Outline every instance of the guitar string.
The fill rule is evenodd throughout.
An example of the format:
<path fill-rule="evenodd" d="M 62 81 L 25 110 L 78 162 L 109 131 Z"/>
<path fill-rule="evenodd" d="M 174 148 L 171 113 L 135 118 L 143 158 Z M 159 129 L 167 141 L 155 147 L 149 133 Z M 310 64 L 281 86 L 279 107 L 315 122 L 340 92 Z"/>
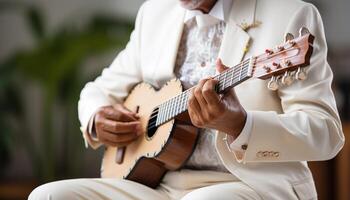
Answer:
<path fill-rule="evenodd" d="M 188 93 L 193 90 L 189 90 L 177 96 L 176 97 L 171 99 L 166 102 L 166 104 L 161 104 L 159 107 L 158 113 L 159 112 L 165 110 L 161 108 L 165 108 L 166 111 L 169 111 L 169 107 L 173 107 L 175 105 L 179 104 L 179 99 L 183 102 L 184 98 L 185 96 L 185 101 L 186 101 L 186 98 L 188 98 Z M 220 77 L 220 81 L 226 80 L 222 83 L 219 83 L 219 90 L 221 91 L 229 87 L 235 82 L 240 81 L 239 77 L 241 76 L 241 72 L 233 72 L 233 71 L 229 73 L 226 73 L 231 75 L 231 78 L 228 79 L 223 76 L 221 77 L 225 79 L 221 79 Z M 248 69 L 244 69 L 243 71 L 242 69 L 242 73 L 246 73 Z M 243 74 L 244 78 L 248 75 L 247 74 Z M 156 111 L 152 113 L 152 115 L 156 112 L 158 111 Z M 182 102 L 181 107 L 182 105 L 183 104 Z M 227 79 L 227 83 L 226 81 Z M 184 102 L 185 104 L 186 102 Z M 177 108 L 176 110 L 178 110 Z"/>
<path fill-rule="evenodd" d="M 240 77 L 243 71 L 244 74 L 250 65 L 246 65 L 249 63 L 250 59 L 248 59 L 230 69 L 224 73 L 218 75 L 214 77 L 216 80 L 219 79 L 219 89 L 221 89 L 220 85 L 221 87 L 222 85 L 224 90 L 226 86 L 227 75 L 229 75 L 229 78 L 228 83 L 233 83 L 233 81 L 237 78 L 238 72 Z M 179 99 L 180 98 L 182 102 L 185 95 L 187 99 L 188 93 L 188 92 L 193 90 L 194 87 L 193 87 L 176 96 L 159 105 L 157 110 L 151 113 L 151 116 L 158 112 L 158 114 L 162 111 L 165 110 L 166 113 L 162 113 L 162 114 L 166 114 L 165 119 L 166 120 L 168 120 L 168 117 L 173 115 L 172 106 L 177 104 L 177 101 L 174 102 L 175 99 Z M 224 81 L 224 84 L 220 84 L 221 81 Z M 168 106 L 168 105 L 170 105 L 170 111 Z M 155 115 L 154 117 L 156 117 L 159 115 Z M 165 109 L 161 109 L 164 108 L 165 106 Z M 240 71 L 235 71 L 238 70 Z M 178 110 L 177 108 L 176 111 Z M 182 110 L 184 109 L 179 109 Z"/>
<path fill-rule="evenodd" d="M 219 74 L 213 77 L 215 80 L 215 78 L 219 78 L 219 82 L 220 80 L 221 82 L 222 74 L 229 73 L 231 73 L 232 76 L 234 75 L 235 76 L 236 74 L 232 74 L 232 72 L 237 73 L 235 72 L 235 70 L 239 69 L 239 70 L 241 69 L 241 65 L 243 65 L 245 66 L 243 66 L 244 70 L 248 69 L 249 65 L 247 65 L 245 64 L 249 64 L 250 59 L 246 59 L 248 60 L 243 61 L 241 64 L 237 65 L 234 67 L 230 69 L 226 72 L 225 73 Z M 165 102 L 159 105 L 158 107 L 160 107 L 168 101 L 171 101 L 172 99 L 176 97 L 177 96 L 173 97 Z M 192 89 L 196 86 L 192 87 L 183 92 L 182 94 L 188 92 L 192 90 Z M 232 81 L 231 79 L 236 77 L 230 77 L 230 81 Z M 180 94 L 181 95 L 176 95 L 178 96 L 182 95 Z M 240 73 L 240 72 L 236 72 L 238 73 Z"/>
<path fill-rule="evenodd" d="M 190 89 L 188 90 L 183 92 L 182 94 L 178 95 L 164 103 L 159 106 L 158 105 L 158 110 L 153 111 L 151 114 L 151 116 L 156 113 L 159 112 L 160 112 L 161 107 L 164 107 L 166 108 L 175 104 L 179 104 L 178 103 L 179 98 L 182 102 L 184 98 L 183 97 L 188 94 L 189 91 L 191 91 Z M 233 71 L 227 74 L 231 74 L 231 76 L 228 80 L 228 82 L 223 84 L 219 84 L 220 86 L 218 87 L 222 86 L 222 90 L 223 90 L 231 85 L 229 84 L 233 84 L 233 80 L 234 81 L 237 79 L 235 78 L 239 78 L 241 72 L 237 72 L 232 73 Z M 248 72 L 247 71 L 247 68 L 246 68 L 241 71 L 244 73 Z M 166 106 L 165 105 L 165 103 L 171 104 Z M 239 81 L 239 80 L 240 79 L 236 80 Z M 245 76 L 247 76 L 246 74 Z M 221 79 L 220 81 L 222 81 Z M 227 78 L 226 79 L 227 81 Z"/>
<path fill-rule="evenodd" d="M 183 100 L 187 101 L 186 100 L 186 98 L 184 98 L 187 94 L 188 96 L 188 92 L 192 90 L 187 90 L 189 91 L 186 91 L 180 95 L 178 95 L 174 98 L 169 100 L 166 102 L 164 103 L 168 103 L 168 105 L 162 104 L 159 107 L 158 105 L 158 109 L 157 109 L 151 113 L 151 116 L 158 112 L 158 113 L 161 112 L 161 108 L 168 108 L 170 106 L 177 105 L 179 101 L 178 100 L 182 101 L 181 102 L 180 106 L 183 106 Z M 240 72 L 236 73 L 237 72 L 232 73 L 233 71 L 230 73 L 232 78 L 229 79 L 227 83 L 221 85 L 218 87 L 222 86 L 222 89 L 224 89 L 230 86 L 231 83 L 232 85 L 234 81 L 239 77 L 238 73 L 240 73 Z M 246 73 L 247 69 L 244 69 L 242 72 L 245 73 Z M 238 79 L 237 81 L 239 81 Z"/>
<path fill-rule="evenodd" d="M 189 88 L 191 89 L 187 90 L 180 95 L 178 95 L 162 104 L 158 107 L 158 109 L 151 113 L 152 118 L 151 116 L 150 120 L 151 120 L 155 117 L 156 117 L 163 111 L 167 112 L 167 116 L 162 120 L 160 121 L 166 121 L 176 115 L 184 111 L 186 107 L 182 108 L 186 102 L 187 105 L 188 92 L 192 90 L 189 90 L 194 88 Z M 247 73 L 248 68 L 242 66 L 242 72 L 241 70 L 237 72 L 236 71 L 237 67 L 235 70 L 231 70 L 226 73 L 231 75 L 226 85 L 226 81 L 222 84 L 220 84 L 219 88 L 221 89 L 220 85 L 221 87 L 222 85 L 222 90 L 223 90 L 229 87 L 233 84 L 237 77 L 238 78 L 239 78 L 243 72 L 244 74 L 244 78 L 248 77 L 247 76 L 246 71 Z M 217 76 L 219 77 L 219 81 L 222 81 L 221 78 L 225 78 L 223 80 L 227 80 L 227 75 L 223 75 L 221 76 Z M 178 99 L 182 100 L 181 101 L 181 104 L 174 109 L 173 107 L 178 104 Z M 242 79 L 238 79 L 236 82 L 240 81 Z M 181 109 L 178 108 L 181 106 Z M 169 109 L 170 106 L 170 111 Z M 166 108 L 164 109 L 161 108 Z"/>
<path fill-rule="evenodd" d="M 165 122 L 182 112 L 186 110 L 188 98 L 188 92 L 194 88 L 190 88 L 182 93 L 181 95 L 178 95 L 167 101 L 159 106 L 158 109 L 153 112 L 152 112 L 150 120 L 151 120 L 156 117 L 161 113 L 161 111 L 166 111 L 167 115 L 164 119 L 160 120 L 156 120 L 147 127 L 152 128 L 153 128 L 159 125 Z M 248 69 L 246 65 L 244 67 L 243 64 L 241 68 L 234 68 L 233 70 L 227 71 L 224 76 L 224 73 L 217 76 L 214 78 L 219 78 L 219 81 L 228 80 L 227 83 L 230 83 L 226 85 L 226 81 L 220 86 L 223 86 L 222 90 L 223 90 L 229 87 L 235 82 L 236 83 L 240 81 L 241 79 L 236 80 L 236 78 L 239 78 L 242 74 L 243 73 L 244 78 L 245 78 L 249 75 L 245 73 L 247 72 L 249 68 Z M 178 104 L 178 99 L 182 100 L 181 101 L 180 105 L 179 105 L 175 108 L 175 112 L 173 107 Z M 227 78 L 227 74 L 230 74 L 229 78 Z M 162 107 L 166 108 L 163 110 L 164 109 L 161 110 L 161 106 Z M 169 103 L 166 106 L 165 105 L 165 103 Z M 160 123 L 157 125 L 157 121 L 158 122 Z M 241 71 L 236 71 L 237 69 Z M 186 105 L 185 107 L 183 106 Z M 170 106 L 170 111 L 169 109 Z"/>
<path fill-rule="evenodd" d="M 180 97 L 181 95 L 181 102 L 183 97 L 184 96 L 186 96 L 185 100 L 185 104 L 186 103 L 188 96 L 188 91 L 192 91 L 193 87 L 174 97 L 159 105 L 158 107 L 161 108 L 165 107 L 166 116 L 165 117 L 160 124 L 161 124 L 170 119 L 178 114 L 177 110 L 178 110 L 176 107 L 176 112 L 173 112 L 173 109 L 174 105 L 177 105 L 177 101 L 174 102 L 175 99 Z M 226 72 L 218 75 L 214 77 L 213 78 L 220 81 L 224 81 L 222 85 L 224 90 L 226 87 L 226 76 L 229 74 L 234 75 L 233 81 L 236 77 L 236 70 L 239 69 L 240 76 L 242 75 L 242 71 L 245 70 L 249 69 L 249 63 L 252 59 L 247 59 L 233 67 Z M 261 62 L 263 60 L 268 60 L 269 58 L 270 57 L 265 57 L 257 56 L 257 61 Z M 154 113 L 158 114 L 153 117 L 157 117 L 160 111 L 160 109 L 159 108 L 158 113 L 154 112 L 153 111 L 151 117 Z M 229 78 L 231 79 L 227 82 L 232 82 L 232 78 Z M 183 112 L 181 108 L 179 113 Z M 168 103 L 167 107 L 164 103 Z M 181 107 L 183 106 L 182 102 L 180 105 Z M 246 78 L 247 74 L 246 74 L 244 78 Z M 219 90 L 220 88 L 220 82 L 219 84 Z M 292 50 L 294 49 L 290 49 L 288 50 Z M 240 81 L 241 77 L 240 79 L 237 81 Z M 168 109 L 170 106 L 170 110 Z M 220 79 L 224 78 L 223 79 L 223 80 Z M 287 50 L 283 51 L 284 52 Z"/>

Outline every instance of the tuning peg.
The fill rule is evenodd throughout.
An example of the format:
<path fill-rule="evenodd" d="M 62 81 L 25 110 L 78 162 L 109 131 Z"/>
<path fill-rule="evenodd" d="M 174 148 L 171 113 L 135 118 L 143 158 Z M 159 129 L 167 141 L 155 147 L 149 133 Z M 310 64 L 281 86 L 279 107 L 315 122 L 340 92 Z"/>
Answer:
<path fill-rule="evenodd" d="M 310 32 L 306 27 L 302 27 L 299 31 L 299 36 L 303 36 L 310 33 Z"/>
<path fill-rule="evenodd" d="M 271 64 L 277 69 L 281 68 L 281 64 L 274 62 Z"/>
<path fill-rule="evenodd" d="M 271 55 L 275 52 L 271 49 L 266 49 L 265 52 L 266 54 Z"/>
<path fill-rule="evenodd" d="M 290 33 L 286 33 L 285 36 L 285 42 L 289 41 L 294 39 L 294 35 Z"/>
<path fill-rule="evenodd" d="M 267 87 L 269 88 L 267 89 L 274 91 L 278 89 L 279 88 L 277 80 L 278 79 L 274 76 L 273 75 L 268 83 Z"/>
<path fill-rule="evenodd" d="M 293 63 L 289 60 L 284 60 L 283 63 L 284 66 L 287 67 L 291 66 L 292 64 Z"/>
<path fill-rule="evenodd" d="M 304 71 L 305 70 L 299 67 L 295 75 L 295 78 L 298 80 L 305 80 L 307 77 L 307 73 Z"/>
<path fill-rule="evenodd" d="M 293 81 L 293 78 L 290 73 L 286 71 L 283 76 L 281 80 L 281 83 L 288 86 L 289 85 L 291 85 Z"/>

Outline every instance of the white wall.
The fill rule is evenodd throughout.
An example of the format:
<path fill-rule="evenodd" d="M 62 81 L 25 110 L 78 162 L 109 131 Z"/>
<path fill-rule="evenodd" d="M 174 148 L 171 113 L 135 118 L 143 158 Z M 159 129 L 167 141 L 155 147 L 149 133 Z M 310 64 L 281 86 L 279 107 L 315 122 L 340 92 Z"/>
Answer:
<path fill-rule="evenodd" d="M 349 49 L 350 45 L 350 0 L 306 0 L 313 3 L 318 7 L 323 19 L 325 27 L 326 36 L 329 44 L 331 48 L 338 49 L 345 49 L 345 48 Z"/>

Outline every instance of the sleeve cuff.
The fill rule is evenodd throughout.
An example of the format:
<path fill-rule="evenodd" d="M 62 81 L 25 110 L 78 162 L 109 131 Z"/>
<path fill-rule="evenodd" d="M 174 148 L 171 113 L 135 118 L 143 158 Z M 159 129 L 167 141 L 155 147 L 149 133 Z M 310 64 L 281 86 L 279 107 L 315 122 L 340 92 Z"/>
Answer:
<path fill-rule="evenodd" d="M 94 149 L 96 149 L 101 146 L 101 144 L 96 136 L 96 133 L 94 133 L 93 128 L 94 119 L 96 112 L 90 117 L 90 120 L 88 122 L 87 127 L 82 127 L 80 128 L 83 134 L 84 142 L 85 142 L 85 146 L 87 149 L 89 145 Z"/>
<path fill-rule="evenodd" d="M 228 135 L 227 136 L 226 142 L 228 147 L 230 151 L 239 152 L 245 151 L 248 147 L 248 142 L 251 134 L 252 126 L 252 117 L 251 113 L 247 112 L 247 116 L 245 125 L 238 137 L 235 140 L 232 136 Z"/>
<path fill-rule="evenodd" d="M 90 134 L 92 140 L 96 142 L 98 142 L 98 137 L 97 139 L 96 131 L 92 128 L 94 128 L 94 124 L 96 112 L 91 116 L 91 117 L 88 124 L 87 130 L 88 134 Z"/>

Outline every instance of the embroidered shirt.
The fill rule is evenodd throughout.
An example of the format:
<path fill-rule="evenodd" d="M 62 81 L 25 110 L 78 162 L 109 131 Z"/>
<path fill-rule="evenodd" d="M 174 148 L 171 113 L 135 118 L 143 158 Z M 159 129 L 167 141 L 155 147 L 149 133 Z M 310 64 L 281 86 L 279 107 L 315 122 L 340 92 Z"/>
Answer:
<path fill-rule="evenodd" d="M 218 0 L 214 6 L 208 14 L 204 14 L 199 11 L 186 11 L 184 28 L 175 64 L 175 74 L 181 81 L 185 90 L 197 84 L 202 79 L 216 74 L 216 63 L 226 25 L 229 9 L 231 8 L 232 0 Z M 198 143 L 193 153 L 184 167 L 190 168 L 206 170 L 227 171 L 221 161 L 215 148 L 215 135 L 216 131 L 212 129 L 201 129 L 200 131 Z M 249 125 L 251 120 L 249 115 L 247 118 L 247 122 L 240 136 L 236 141 L 229 141 L 234 150 L 240 150 L 241 143 L 246 143 L 249 137 Z"/>

